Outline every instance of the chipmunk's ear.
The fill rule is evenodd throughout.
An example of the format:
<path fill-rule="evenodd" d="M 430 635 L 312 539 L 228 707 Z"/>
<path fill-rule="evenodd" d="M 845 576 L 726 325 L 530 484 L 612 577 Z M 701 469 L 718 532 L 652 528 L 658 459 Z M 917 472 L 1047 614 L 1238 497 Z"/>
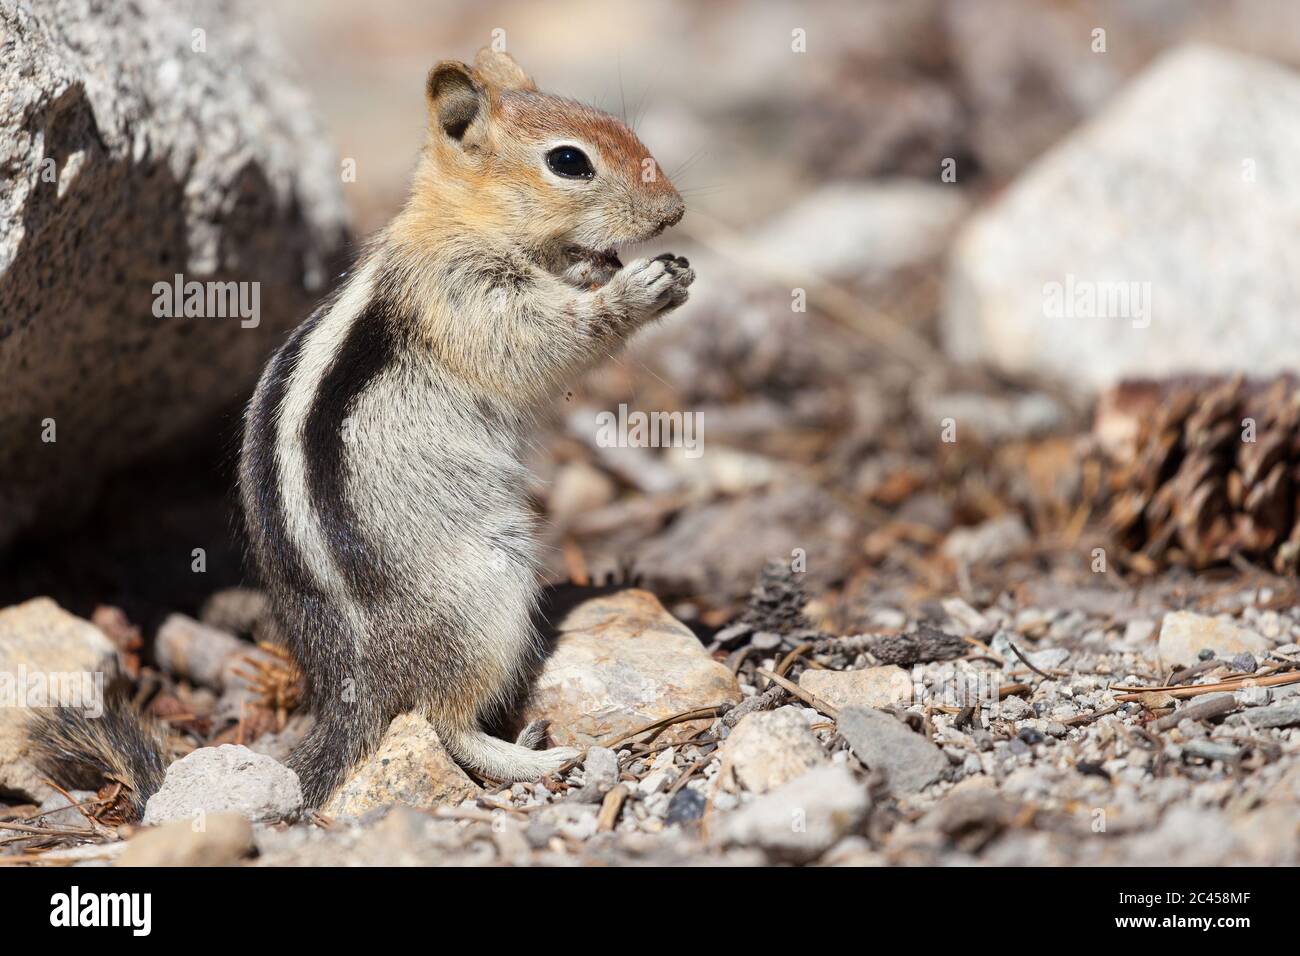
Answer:
<path fill-rule="evenodd" d="M 474 65 L 475 72 L 486 85 L 502 90 L 536 90 L 536 86 L 531 78 L 508 53 L 495 51 L 489 47 L 484 47 L 477 52 Z"/>
<path fill-rule="evenodd" d="M 476 141 L 475 132 L 483 126 L 488 110 L 487 94 L 469 67 L 460 61 L 441 61 L 429 73 L 426 85 L 426 96 L 432 120 L 438 130 L 456 142 L 464 143 Z"/>

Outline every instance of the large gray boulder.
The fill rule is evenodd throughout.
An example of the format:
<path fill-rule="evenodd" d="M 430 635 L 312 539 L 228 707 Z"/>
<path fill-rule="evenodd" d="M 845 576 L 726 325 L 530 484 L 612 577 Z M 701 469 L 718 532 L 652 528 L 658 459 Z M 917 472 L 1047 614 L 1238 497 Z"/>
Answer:
<path fill-rule="evenodd" d="M 1300 147 L 1300 76 L 1268 61 L 1195 45 L 1164 55 L 1094 119 L 1043 156 L 996 201 L 972 219 L 957 240 L 951 263 L 943 320 L 944 344 L 960 360 L 983 361 L 1008 372 L 1050 375 L 1086 395 L 1126 376 L 1245 370 L 1261 374 L 1300 369 L 1300 337 L 1295 330 L 1300 307 L 1299 185 L 1292 174 Z"/>
<path fill-rule="evenodd" d="M 338 165 L 265 20 L 251 0 L 139 0 L 130 4 L 75 0 L 28 0 L 0 4 L 0 440 L 0 546 L 37 521 L 69 518 L 104 473 L 193 430 L 242 398 L 284 330 L 301 319 L 324 288 L 348 235 Z M 168 318 L 156 284 L 173 283 L 178 273 L 188 282 L 242 282 L 244 311 L 219 317 L 222 303 L 205 297 L 204 316 Z M 228 289 L 212 287 L 226 304 Z"/>

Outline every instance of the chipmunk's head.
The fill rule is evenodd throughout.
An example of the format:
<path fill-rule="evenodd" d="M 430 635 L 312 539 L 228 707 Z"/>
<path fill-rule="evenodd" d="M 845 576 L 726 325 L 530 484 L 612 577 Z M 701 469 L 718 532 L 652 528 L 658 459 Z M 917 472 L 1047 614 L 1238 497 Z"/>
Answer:
<path fill-rule="evenodd" d="M 509 55 L 484 48 L 471 67 L 456 61 L 440 62 L 429 74 L 426 91 L 430 115 L 430 138 L 426 154 L 433 164 L 439 187 L 455 191 L 461 220 L 479 217 L 485 229 L 504 230 L 522 244 L 551 262 L 589 262 L 617 270 L 619 246 L 649 239 L 680 220 L 686 210 L 681 197 L 636 135 L 616 118 L 581 103 L 539 92 L 530 78 Z"/>

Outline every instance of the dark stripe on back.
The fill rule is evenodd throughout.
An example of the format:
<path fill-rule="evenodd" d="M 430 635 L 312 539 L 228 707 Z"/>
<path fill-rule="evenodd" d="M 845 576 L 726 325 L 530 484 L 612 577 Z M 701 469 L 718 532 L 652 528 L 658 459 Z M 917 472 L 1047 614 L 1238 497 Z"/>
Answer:
<path fill-rule="evenodd" d="M 376 598 L 383 592 L 383 575 L 376 567 L 375 556 L 360 527 L 359 519 L 348 495 L 344 424 L 358 396 L 391 364 L 397 351 L 398 325 L 382 295 L 374 295 L 366 309 L 358 314 L 319 384 L 304 426 L 307 484 L 311 502 L 337 564 L 353 592 L 360 598 Z"/>
<path fill-rule="evenodd" d="M 245 479 L 253 486 L 245 490 L 246 518 L 255 553 L 265 575 L 295 591 L 308 592 L 316 590 L 314 582 L 287 530 L 287 518 L 282 496 L 275 452 L 279 424 L 290 378 L 300 359 L 307 337 L 332 306 L 332 300 L 323 305 L 308 319 L 296 328 L 270 362 L 264 384 L 250 409 L 245 438 Z"/>

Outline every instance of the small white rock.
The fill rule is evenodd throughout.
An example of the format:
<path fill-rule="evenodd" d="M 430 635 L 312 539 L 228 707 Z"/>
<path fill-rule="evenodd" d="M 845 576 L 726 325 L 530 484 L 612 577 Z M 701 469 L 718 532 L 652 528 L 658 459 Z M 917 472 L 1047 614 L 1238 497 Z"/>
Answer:
<path fill-rule="evenodd" d="M 256 753 L 243 746 L 226 744 L 216 747 L 200 748 L 168 766 L 162 787 L 147 800 L 143 823 L 151 826 L 179 819 L 195 819 L 198 815 L 226 811 L 238 812 L 254 822 L 275 822 L 295 819 L 303 808 L 303 798 L 299 780 L 294 772 L 269 756 Z"/>

